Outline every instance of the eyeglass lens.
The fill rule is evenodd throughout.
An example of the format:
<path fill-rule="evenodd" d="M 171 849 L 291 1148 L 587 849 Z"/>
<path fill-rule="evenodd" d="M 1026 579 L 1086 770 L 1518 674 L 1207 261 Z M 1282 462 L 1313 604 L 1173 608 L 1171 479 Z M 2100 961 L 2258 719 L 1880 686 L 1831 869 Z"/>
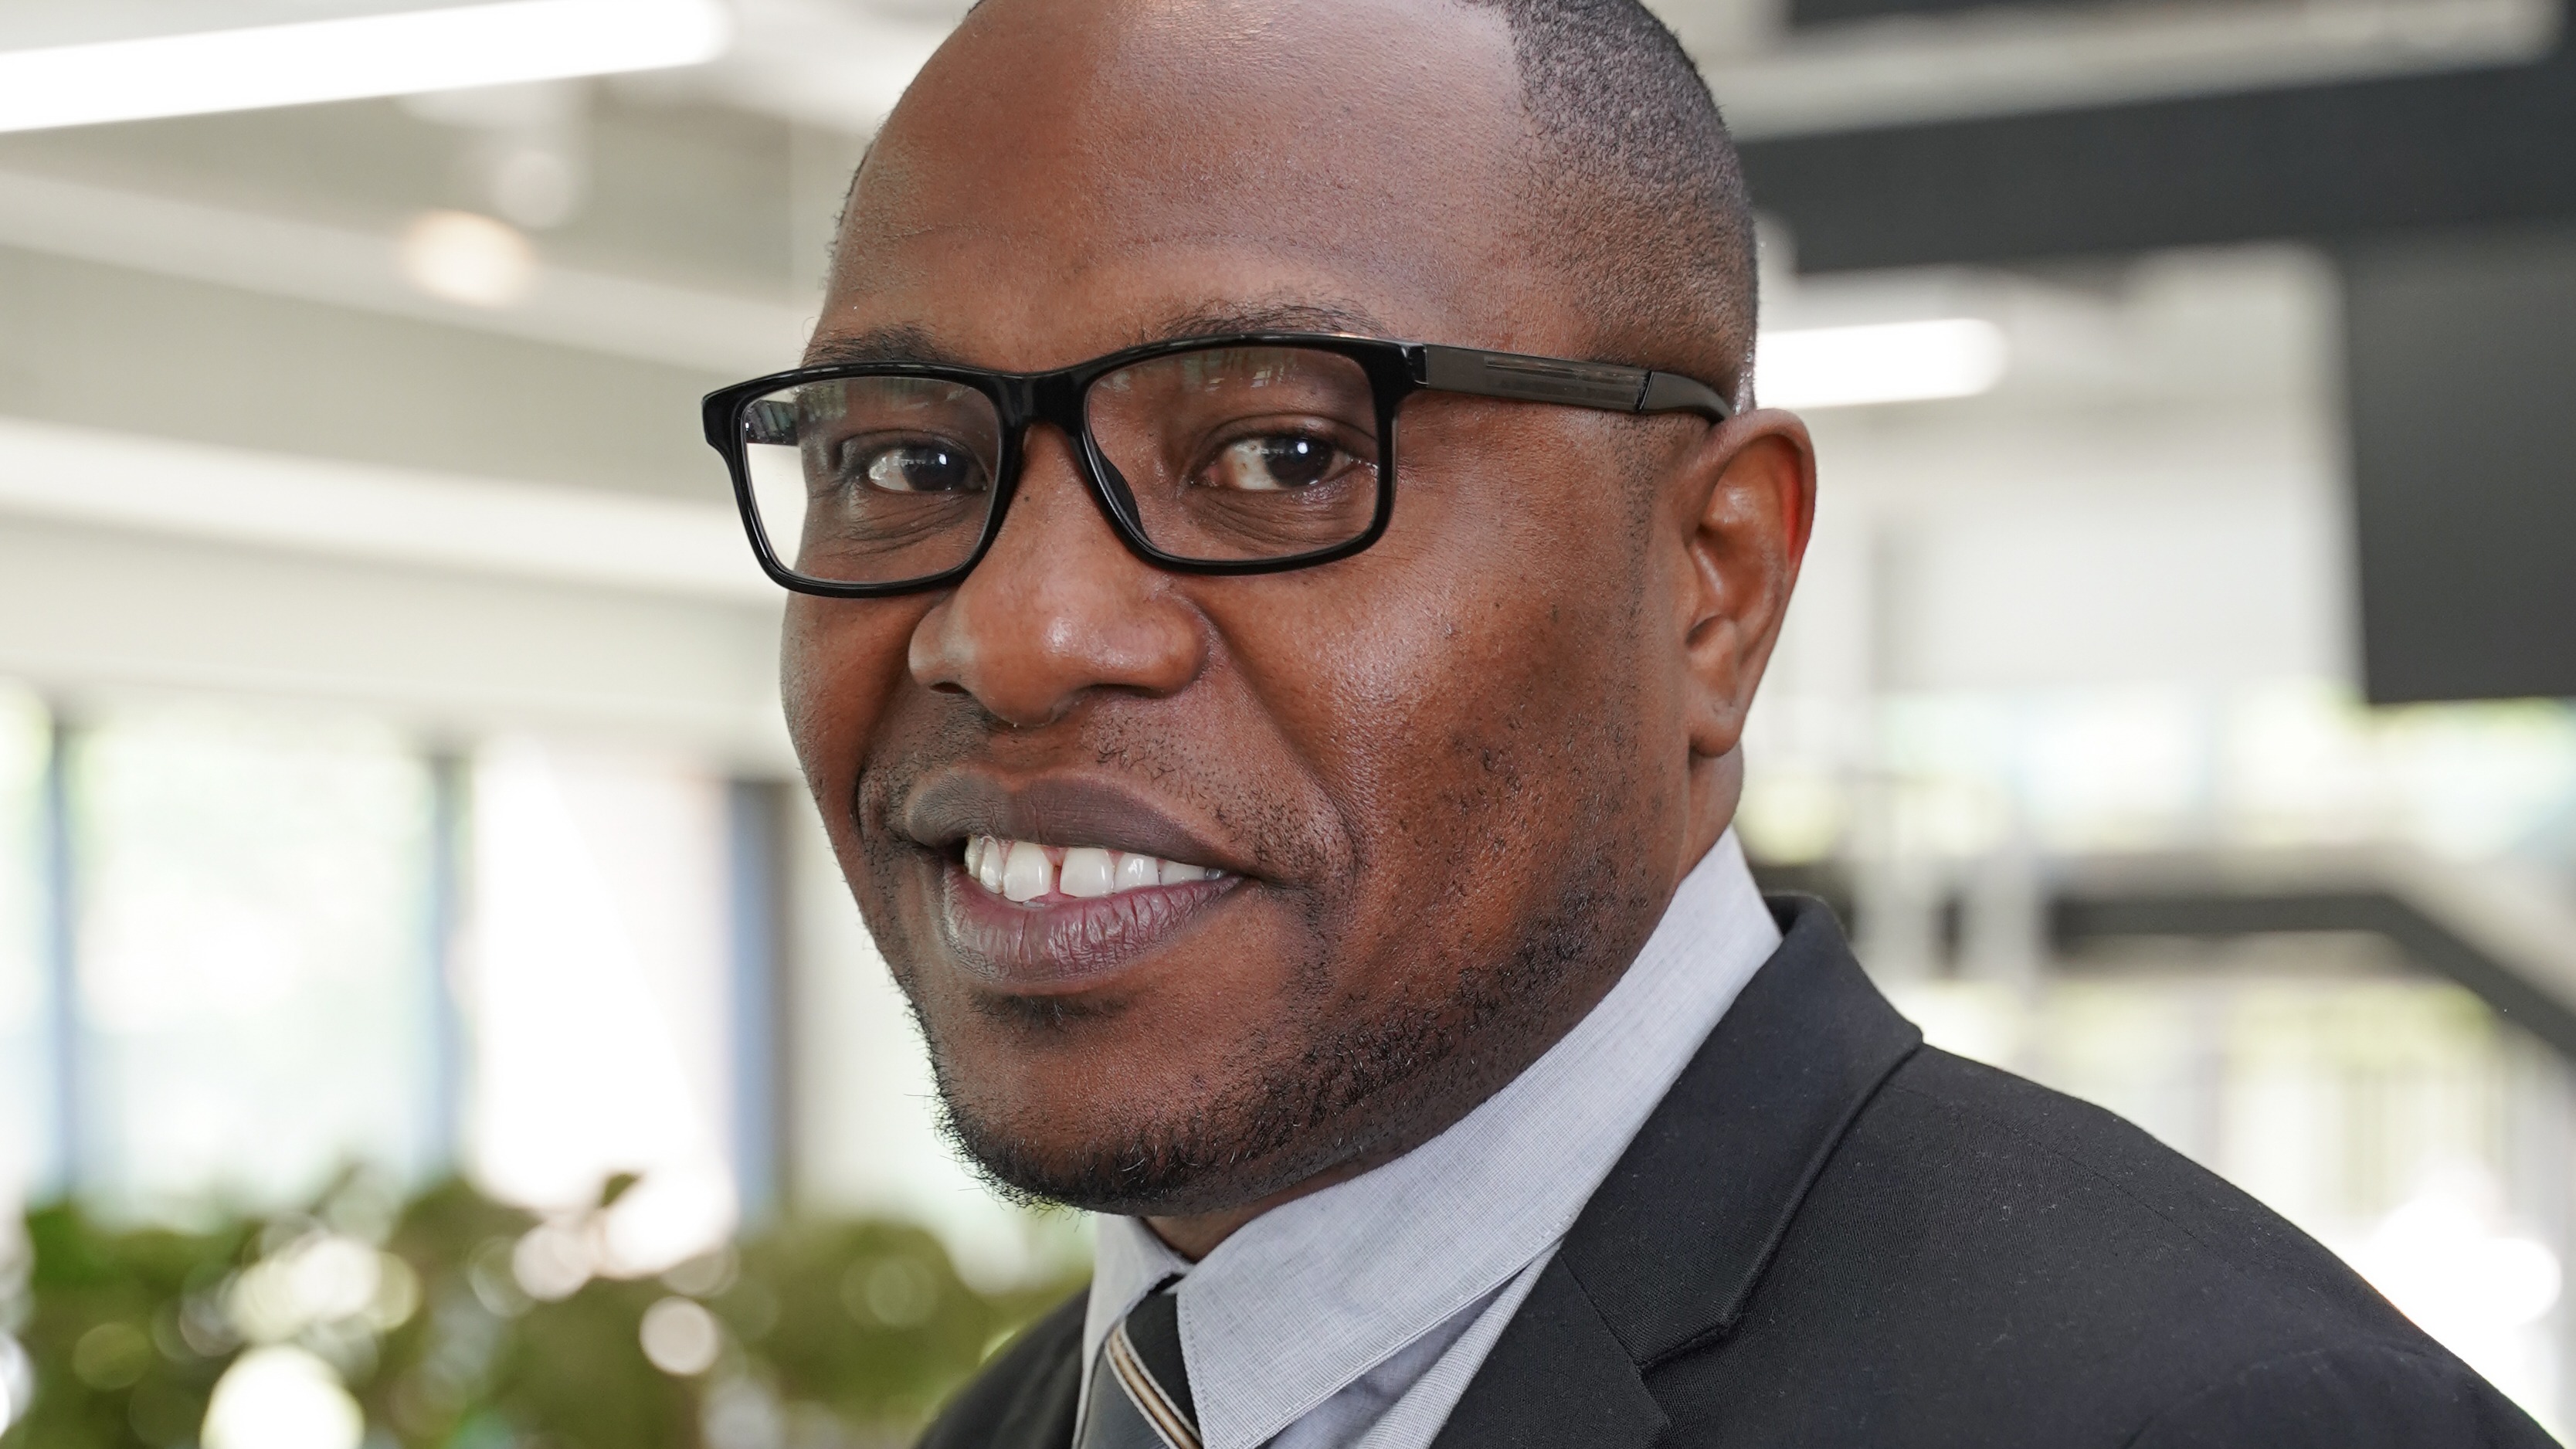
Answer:
<path fill-rule="evenodd" d="M 1336 353 L 1304 348 L 1204 348 L 1141 361 L 1097 378 L 1085 399 L 1085 423 L 1107 471 L 1112 499 L 1148 544 L 1166 555 L 1197 563 L 1288 559 L 1337 547 L 1365 535 L 1378 509 L 1380 450 L 1374 388 L 1360 363 Z M 745 456 L 759 519 L 774 552 L 796 573 L 833 583 L 898 584 L 949 572 L 971 557 L 993 507 L 1003 448 L 1003 422 L 990 396 L 962 383 L 914 377 L 860 376 L 802 384 L 759 398 L 741 414 Z"/>

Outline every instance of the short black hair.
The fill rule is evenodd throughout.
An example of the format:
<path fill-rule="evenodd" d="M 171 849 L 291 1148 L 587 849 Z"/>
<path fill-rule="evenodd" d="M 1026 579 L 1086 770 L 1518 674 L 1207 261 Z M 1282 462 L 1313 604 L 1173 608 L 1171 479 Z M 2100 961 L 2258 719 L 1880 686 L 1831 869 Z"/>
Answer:
<path fill-rule="evenodd" d="M 1751 359 L 1756 326 L 1757 280 L 1752 212 L 1740 161 L 1715 99 L 1677 36 L 1639 0 L 1463 0 L 1470 6 L 1499 12 L 1507 22 L 1543 165 L 1553 169 L 1535 189 L 1547 244 L 1588 289 L 1604 334 L 1595 340 L 1606 359 L 1674 368 L 1735 394 Z"/>

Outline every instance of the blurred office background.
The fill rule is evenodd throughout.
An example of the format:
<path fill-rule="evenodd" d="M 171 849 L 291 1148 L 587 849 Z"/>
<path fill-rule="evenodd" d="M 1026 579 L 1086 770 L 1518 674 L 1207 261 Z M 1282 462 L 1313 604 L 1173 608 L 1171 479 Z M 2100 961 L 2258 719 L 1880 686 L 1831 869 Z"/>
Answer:
<path fill-rule="evenodd" d="M 777 1375 L 714 1345 L 767 1330 L 688 1314 L 762 1259 L 709 1250 L 801 1222 L 872 1222 L 995 1304 L 1080 1271 L 1080 1224 L 995 1201 L 940 1146 L 918 1050 L 796 786 L 773 693 L 777 596 L 751 565 L 693 406 L 706 388 L 792 363 L 813 315 L 840 193 L 875 124 L 963 7 L 952 0 L 218 0 L 30 3 L 0 12 L 0 1205 L 71 1203 L 99 1235 L 278 1218 L 235 1256 L 292 1267 L 359 1237 L 352 1182 L 399 1198 L 450 1178 L 521 1210 L 509 1272 L 472 1277 L 492 1313 L 639 1282 L 644 1357 L 691 1390 L 679 1439 L 729 1449 L 858 1442 L 889 1427 L 783 1411 Z M 1768 878 L 1836 901 L 1875 972 L 1938 1041 L 2121 1111 L 2310 1229 L 2555 1429 L 2576 1423 L 2576 1316 L 2560 1294 L 2576 1216 L 2576 193 L 2576 78 L 2560 0 L 1662 0 L 1738 128 L 1764 219 L 1764 400 L 1810 410 L 1825 478 L 1815 548 L 1754 726 L 1743 836 Z M 234 1423 L 147 1405 L 104 1319 L 79 1337 L 79 1382 L 135 1396 L 99 1441 L 337 1449 L 420 1441 L 405 1420 L 294 1409 L 374 1371 L 373 1348 L 240 1368 Z M 926 1276 L 861 1255 L 836 1301 L 877 1330 L 927 1322 Z M 311 1314 L 155 1348 L 173 1361 L 313 1341 Z M 36 1343 L 22 1244 L 0 1251 L 0 1327 Z M 0 1336 L 0 1422 L 28 1413 L 38 1365 Z M 538 1441 L 481 1419 L 476 1446 Z"/>

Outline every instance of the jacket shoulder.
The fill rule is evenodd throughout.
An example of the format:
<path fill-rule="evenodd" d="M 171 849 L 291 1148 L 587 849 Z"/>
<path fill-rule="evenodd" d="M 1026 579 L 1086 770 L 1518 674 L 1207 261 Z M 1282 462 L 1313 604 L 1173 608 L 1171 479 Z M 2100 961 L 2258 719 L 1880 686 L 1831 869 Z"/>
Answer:
<path fill-rule="evenodd" d="M 1970 1308 L 2043 1307 L 2070 1327 L 2099 1336 L 2103 1345 L 2183 1340 L 2191 1347 L 2179 1359 L 2205 1372 L 2316 1350 L 2379 1346 L 2444 1355 L 2336 1255 L 2237 1187 L 2114 1114 L 2012 1074 L 1928 1049 L 1900 1070 L 1854 1132 L 1851 1167 L 1890 1186 L 1909 1177 L 1919 1184 L 1918 1202 L 1954 1231 L 1959 1262 L 2022 1267 L 2014 1290 L 1969 1295 Z"/>
<path fill-rule="evenodd" d="M 1079 1385 L 1080 1349 L 1088 1291 L 1086 1287 L 1037 1321 L 970 1380 L 940 1413 L 918 1443 L 918 1449 L 1063 1449 L 1070 1444 Z"/>
<path fill-rule="evenodd" d="M 2288 1354 L 2259 1362 L 2156 1416 L 2133 1441 L 2133 1449 L 2234 1449 L 2238 1446 L 2330 1445 L 2337 1449 L 2405 1449 L 2425 1445 L 2494 1446 L 2541 1449 L 2550 1444 L 2544 1432 L 2458 1362 L 2393 1347 L 2375 1346 Z"/>
<path fill-rule="evenodd" d="M 2399 1314 L 2335 1256 L 2248 1196 L 2114 1115 L 2006 1073 L 1924 1048 L 1889 1076 L 1836 1145 L 1735 1325 L 1708 1353 L 1670 1364 L 1655 1385 L 1681 1422 L 1712 1426 L 1722 1404 L 1733 1422 L 1714 1442 L 1837 1444 L 1968 1443 L 2039 1446 L 2376 1443 L 2349 1430 L 2364 1421 L 2483 1424 L 2486 1433 L 2438 1440 L 2466 1444 L 2547 1444 L 2537 1427 Z M 2267 1394 L 2290 1406 L 2256 1414 Z"/>
<path fill-rule="evenodd" d="M 2012 1189 L 1994 1201 L 1997 1209 L 2042 1209 L 2026 1227 L 2038 1236 L 2075 1235 L 2091 1242 L 2170 1243 L 2194 1269 L 2242 1274 L 2248 1288 L 2294 1283 L 2324 1295 L 2319 1305 L 2354 1312 L 2380 1326 L 2402 1321 L 2333 1254 L 2235 1186 L 2107 1110 L 2001 1070 L 1926 1047 L 1891 1077 L 1856 1144 L 1865 1153 L 1894 1151 L 1885 1162 L 1893 1168 L 1908 1152 L 1961 1169 L 1981 1170 Z"/>

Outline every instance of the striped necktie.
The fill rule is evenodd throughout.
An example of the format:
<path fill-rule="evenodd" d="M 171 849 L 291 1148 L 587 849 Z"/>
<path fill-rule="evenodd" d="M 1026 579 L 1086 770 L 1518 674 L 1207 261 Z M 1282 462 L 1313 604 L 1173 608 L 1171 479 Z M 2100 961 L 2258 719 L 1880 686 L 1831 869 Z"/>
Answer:
<path fill-rule="evenodd" d="M 1178 1328 L 1175 1281 L 1146 1296 L 1109 1334 L 1091 1371 L 1086 1415 L 1075 1440 L 1075 1449 L 1200 1449 L 1194 1403 L 1186 1376 Z"/>

